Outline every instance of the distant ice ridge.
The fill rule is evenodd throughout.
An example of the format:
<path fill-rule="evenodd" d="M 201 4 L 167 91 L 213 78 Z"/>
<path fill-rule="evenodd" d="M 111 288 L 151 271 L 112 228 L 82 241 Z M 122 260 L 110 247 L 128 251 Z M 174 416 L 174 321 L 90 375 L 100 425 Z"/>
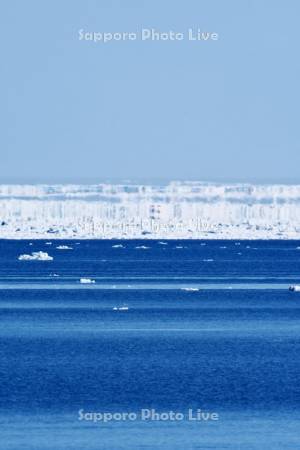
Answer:
<path fill-rule="evenodd" d="M 172 182 L 165 185 L 133 184 L 63 185 L 0 185 L 0 238 L 44 238 L 53 240 L 57 238 L 117 238 L 121 239 L 136 238 L 156 238 L 162 240 L 170 238 L 206 238 L 243 239 L 300 238 L 300 185 L 274 185 L 224 184 L 193 182 Z"/>

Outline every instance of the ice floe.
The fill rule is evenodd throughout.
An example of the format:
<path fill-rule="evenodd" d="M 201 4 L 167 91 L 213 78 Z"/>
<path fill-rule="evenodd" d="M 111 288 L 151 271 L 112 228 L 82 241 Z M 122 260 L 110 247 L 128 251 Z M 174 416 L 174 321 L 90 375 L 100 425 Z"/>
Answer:
<path fill-rule="evenodd" d="M 95 282 L 96 281 L 90 278 L 80 278 L 80 283 L 83 284 L 94 284 Z"/>
<path fill-rule="evenodd" d="M 33 252 L 30 254 L 23 254 L 18 257 L 19 260 L 22 261 L 31 261 L 35 260 L 42 261 L 52 261 L 53 259 L 52 255 L 51 257 L 47 252 L 37 251 L 39 252 Z"/>
<path fill-rule="evenodd" d="M 199 288 L 193 287 L 185 287 L 181 288 L 181 290 L 189 292 L 195 292 L 200 290 Z"/>
<path fill-rule="evenodd" d="M 293 292 L 300 292 L 300 285 L 293 285 L 289 287 L 289 290 Z"/>

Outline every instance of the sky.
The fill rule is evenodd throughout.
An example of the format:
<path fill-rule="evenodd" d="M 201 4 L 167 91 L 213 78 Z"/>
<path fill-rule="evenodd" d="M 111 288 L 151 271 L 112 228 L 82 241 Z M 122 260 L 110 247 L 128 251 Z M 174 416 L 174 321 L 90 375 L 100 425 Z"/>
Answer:
<path fill-rule="evenodd" d="M 1 127 L 0 140 L 0 183 L 11 182 L 89 182 L 123 180 L 186 180 L 300 183 L 300 155 L 299 128 L 300 89 L 299 28 L 300 4 L 299 0 L 189 0 L 185 1 L 163 0 L 52 0 L 42 2 L 38 0 L 7 0 L 1 4 L 0 25 L 1 29 L 0 112 Z M 139 37 L 135 40 L 113 40 L 105 43 L 79 39 L 79 30 L 88 33 L 133 32 Z M 140 40 L 141 29 L 154 29 L 162 33 L 176 32 L 184 34 L 184 40 Z M 188 28 L 218 34 L 218 40 L 191 41 L 186 37 Z"/>

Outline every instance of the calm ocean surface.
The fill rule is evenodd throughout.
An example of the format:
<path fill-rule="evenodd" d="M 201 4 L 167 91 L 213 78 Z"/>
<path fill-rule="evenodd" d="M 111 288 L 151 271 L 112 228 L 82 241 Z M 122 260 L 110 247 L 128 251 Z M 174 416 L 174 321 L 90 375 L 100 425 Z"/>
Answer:
<path fill-rule="evenodd" d="M 205 449 L 278 450 L 300 449 L 300 293 L 287 291 L 290 284 L 300 284 L 300 241 L 69 241 L 2 241 L 0 248 L 0 449 L 7 450 L 76 450 Z M 88 412 L 136 412 L 138 420 L 103 422 L 79 421 L 79 409 Z M 172 411 L 182 413 L 186 416 L 181 421 L 141 421 L 139 415 L 140 409 L 153 408 L 158 413 Z M 218 413 L 218 421 L 189 421 L 186 415 L 189 408 Z M 54 261 L 19 261 L 17 256 L 43 250 L 54 257 Z M 82 277 L 94 279 L 94 284 L 79 284 Z M 60 245 L 71 246 L 68 250 L 56 249 Z"/>

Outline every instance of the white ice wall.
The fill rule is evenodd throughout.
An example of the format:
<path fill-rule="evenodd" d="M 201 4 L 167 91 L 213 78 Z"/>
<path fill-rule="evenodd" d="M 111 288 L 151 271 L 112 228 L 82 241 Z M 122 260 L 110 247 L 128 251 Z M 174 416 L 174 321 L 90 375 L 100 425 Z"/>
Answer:
<path fill-rule="evenodd" d="M 141 237 L 145 231 L 149 232 L 148 237 L 231 237 L 236 238 L 251 237 L 297 237 L 300 230 L 300 185 L 273 185 L 213 184 L 192 182 L 174 182 L 164 186 L 127 184 L 71 185 L 0 185 L 0 229 L 0 238 L 21 237 L 83 237 Z"/>

